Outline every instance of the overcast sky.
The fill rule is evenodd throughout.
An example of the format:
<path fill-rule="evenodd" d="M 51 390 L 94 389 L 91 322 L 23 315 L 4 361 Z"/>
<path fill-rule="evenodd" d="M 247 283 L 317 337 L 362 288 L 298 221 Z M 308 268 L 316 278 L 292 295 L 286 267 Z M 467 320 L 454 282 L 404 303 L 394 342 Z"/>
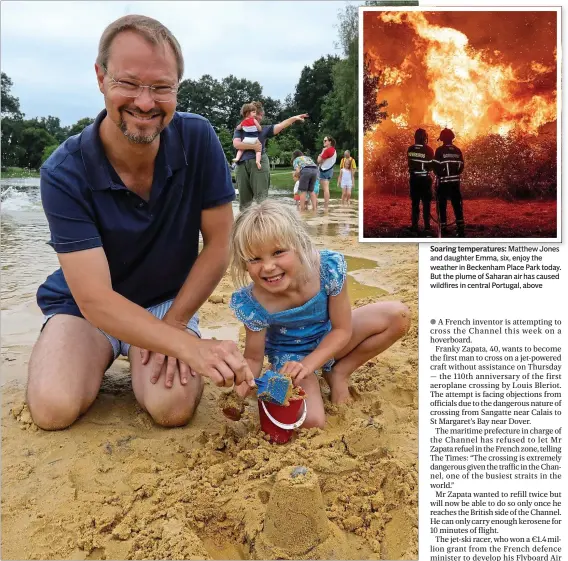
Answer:
<path fill-rule="evenodd" d="M 207 73 L 219 80 L 231 74 L 261 83 L 264 95 L 283 101 L 287 94 L 292 94 L 303 67 L 326 55 L 341 54 L 336 48 L 338 12 L 347 4 L 342 1 L 310 2 L 246 1 L 165 2 L 85 1 L 35 1 L 1 1 L 1 68 L 13 81 L 12 94 L 20 100 L 20 108 L 27 118 L 52 115 L 60 118 L 63 125 L 69 125 L 84 117 L 94 117 L 103 107 L 102 96 L 98 90 L 93 66 L 101 33 L 108 24 L 117 18 L 130 13 L 138 13 L 158 19 L 171 30 L 181 44 L 185 61 L 185 78 L 197 79 Z M 243 54 L 239 54 L 239 45 L 243 45 Z"/>

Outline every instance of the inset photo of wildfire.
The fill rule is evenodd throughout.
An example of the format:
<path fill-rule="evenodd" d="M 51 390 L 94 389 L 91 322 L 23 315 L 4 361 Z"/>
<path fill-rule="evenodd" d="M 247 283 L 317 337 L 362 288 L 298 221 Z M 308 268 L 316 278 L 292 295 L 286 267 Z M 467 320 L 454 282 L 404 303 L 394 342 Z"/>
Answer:
<path fill-rule="evenodd" d="M 560 192 L 559 59 L 560 8 L 439 8 L 387 11 L 383 8 L 365 8 L 360 10 L 360 124 L 362 156 L 361 241 L 426 241 L 461 238 L 512 241 L 560 241 Z"/>

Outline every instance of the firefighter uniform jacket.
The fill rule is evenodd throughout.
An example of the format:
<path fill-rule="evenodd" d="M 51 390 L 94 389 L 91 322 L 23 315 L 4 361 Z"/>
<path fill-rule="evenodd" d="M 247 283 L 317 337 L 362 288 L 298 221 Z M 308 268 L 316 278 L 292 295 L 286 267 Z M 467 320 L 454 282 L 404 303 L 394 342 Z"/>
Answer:
<path fill-rule="evenodd" d="M 415 144 L 408 148 L 407 154 L 409 169 L 411 179 L 416 178 L 428 176 L 428 171 L 433 169 L 434 151 L 429 145 Z"/>
<path fill-rule="evenodd" d="M 452 144 L 449 144 L 438 147 L 433 160 L 435 173 L 439 179 L 440 184 L 460 181 L 460 176 L 464 168 L 464 160 L 461 150 Z"/>

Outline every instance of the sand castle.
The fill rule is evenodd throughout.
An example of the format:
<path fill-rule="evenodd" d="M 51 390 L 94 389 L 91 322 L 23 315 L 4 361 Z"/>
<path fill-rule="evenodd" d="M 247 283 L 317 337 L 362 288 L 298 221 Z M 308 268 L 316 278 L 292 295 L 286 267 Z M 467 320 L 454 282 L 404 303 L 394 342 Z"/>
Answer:
<path fill-rule="evenodd" d="M 264 523 L 264 529 L 257 539 L 254 547 L 256 559 L 345 559 L 347 554 L 345 538 L 337 526 L 328 520 L 317 476 L 311 469 L 300 466 L 284 468 L 279 472 L 267 506 Z"/>

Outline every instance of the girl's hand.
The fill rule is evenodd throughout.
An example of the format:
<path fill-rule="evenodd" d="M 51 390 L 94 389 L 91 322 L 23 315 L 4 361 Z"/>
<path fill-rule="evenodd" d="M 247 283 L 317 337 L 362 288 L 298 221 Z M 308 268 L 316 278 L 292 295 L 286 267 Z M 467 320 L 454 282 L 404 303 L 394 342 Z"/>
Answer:
<path fill-rule="evenodd" d="M 234 388 L 234 392 L 242 399 L 246 398 L 250 393 L 251 393 L 252 389 L 247 382 L 243 382 L 239 384 L 235 384 Z"/>
<path fill-rule="evenodd" d="M 294 387 L 295 386 L 299 385 L 300 381 L 307 377 L 310 372 L 301 362 L 291 361 L 287 361 L 283 366 L 280 371 L 280 373 L 288 376 L 292 379 Z"/>

